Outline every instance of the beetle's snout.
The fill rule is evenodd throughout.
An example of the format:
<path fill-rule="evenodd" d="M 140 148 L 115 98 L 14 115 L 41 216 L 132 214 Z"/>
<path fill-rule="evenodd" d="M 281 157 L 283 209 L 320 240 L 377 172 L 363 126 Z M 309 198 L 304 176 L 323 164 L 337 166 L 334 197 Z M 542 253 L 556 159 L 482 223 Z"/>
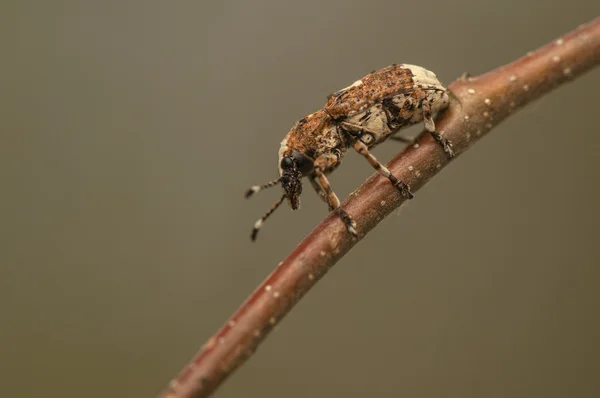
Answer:
<path fill-rule="evenodd" d="M 284 172 L 281 178 L 281 184 L 290 205 L 293 210 L 297 210 L 300 205 L 300 196 L 302 192 L 302 183 L 301 179 L 302 177 L 300 171 L 296 171 L 292 172 Z"/>

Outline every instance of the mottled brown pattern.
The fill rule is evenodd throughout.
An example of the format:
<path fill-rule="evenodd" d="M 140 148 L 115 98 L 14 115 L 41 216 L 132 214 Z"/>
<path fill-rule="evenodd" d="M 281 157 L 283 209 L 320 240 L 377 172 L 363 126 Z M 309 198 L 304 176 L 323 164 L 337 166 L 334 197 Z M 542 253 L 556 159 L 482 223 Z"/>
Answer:
<path fill-rule="evenodd" d="M 418 89 L 410 94 L 405 102 L 403 107 L 400 113 L 400 118 L 406 120 L 411 120 L 414 115 L 414 110 L 426 96 L 426 92 L 422 90 Z"/>
<path fill-rule="evenodd" d="M 352 86 L 335 93 L 330 97 L 325 108 L 333 118 L 338 119 L 364 110 L 381 101 L 386 98 L 392 97 L 404 93 L 410 93 L 414 88 L 413 75 L 410 69 L 404 68 L 398 65 L 392 65 L 376 71 L 362 78 L 362 85 Z"/>
<path fill-rule="evenodd" d="M 283 156 L 291 156 L 292 151 L 294 150 L 302 153 L 310 158 L 315 159 L 324 153 L 338 149 L 343 154 L 346 148 L 345 144 L 338 131 L 336 124 L 324 110 L 320 110 L 298 121 L 286 137 L 288 149 Z"/>

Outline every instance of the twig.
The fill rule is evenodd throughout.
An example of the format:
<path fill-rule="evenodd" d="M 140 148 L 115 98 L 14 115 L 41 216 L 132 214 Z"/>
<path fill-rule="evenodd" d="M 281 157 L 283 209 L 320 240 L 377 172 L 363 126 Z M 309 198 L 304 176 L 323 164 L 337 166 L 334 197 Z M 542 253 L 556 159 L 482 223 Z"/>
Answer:
<path fill-rule="evenodd" d="M 272 328 L 329 269 L 357 243 L 347 232 L 339 217 L 330 215 L 298 246 L 258 288 L 232 317 L 225 326 L 212 337 L 163 394 L 163 398 L 199 398 L 208 396 L 238 367 L 253 353 Z M 600 63 L 600 17 L 538 50 L 510 64 L 478 77 L 464 77 L 448 87 L 454 95 L 449 108 L 436 122 L 437 131 L 452 142 L 458 156 L 512 113 L 562 84 L 579 76 Z M 372 229 L 385 217 L 404 202 L 404 198 L 387 180 L 376 173 L 347 199 L 343 207 L 357 222 L 359 231 L 365 234 Z M 417 191 L 450 161 L 429 133 L 422 133 L 413 146 L 408 147 L 388 164 L 388 168 L 401 180 L 409 184 L 413 191 Z"/>

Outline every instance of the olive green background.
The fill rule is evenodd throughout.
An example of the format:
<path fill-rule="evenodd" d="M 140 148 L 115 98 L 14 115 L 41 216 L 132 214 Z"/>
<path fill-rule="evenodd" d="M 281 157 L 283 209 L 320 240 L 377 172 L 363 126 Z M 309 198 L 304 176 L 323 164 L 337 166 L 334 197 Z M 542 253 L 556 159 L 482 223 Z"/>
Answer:
<path fill-rule="evenodd" d="M 326 214 L 326 209 L 307 185 L 299 213 L 283 208 L 268 221 L 254 245 L 248 237 L 253 222 L 278 198 L 278 188 L 246 201 L 242 195 L 249 186 L 276 177 L 278 144 L 296 120 L 322 106 L 327 95 L 375 69 L 394 63 L 414 63 L 433 70 L 446 85 L 465 71 L 477 74 L 513 60 L 600 15 L 598 0 L 412 1 L 222 1 L 7 1 L 0 4 L 0 171 L 1 183 L 0 332 L 0 389 L 6 397 L 154 397 L 246 297 Z M 598 114 L 600 73 L 597 69 L 514 115 L 437 176 L 397 215 L 390 216 L 330 272 L 282 322 L 249 362 L 222 386 L 217 397 L 597 397 L 600 393 L 600 211 Z M 349 154 L 330 180 L 343 199 L 373 172 L 360 156 Z M 402 146 L 388 141 L 374 153 L 387 162 Z"/>

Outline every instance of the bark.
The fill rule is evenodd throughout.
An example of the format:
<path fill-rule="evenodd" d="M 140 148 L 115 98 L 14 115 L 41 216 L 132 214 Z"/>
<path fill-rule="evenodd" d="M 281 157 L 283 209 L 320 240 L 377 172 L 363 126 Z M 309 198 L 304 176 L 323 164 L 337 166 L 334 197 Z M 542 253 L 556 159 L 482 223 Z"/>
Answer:
<path fill-rule="evenodd" d="M 256 290 L 221 329 L 214 335 L 161 395 L 165 398 L 199 398 L 209 396 L 231 373 L 248 359 L 272 329 L 328 270 L 359 241 L 351 237 L 339 217 L 331 214 L 320 223 Z M 452 94 L 450 107 L 436 120 L 436 130 L 453 143 L 456 158 L 511 114 L 559 86 L 578 77 L 600 63 L 600 18 L 589 23 L 512 63 L 477 77 L 463 77 L 448 87 Z M 363 236 L 376 226 L 380 221 L 403 203 L 405 199 L 388 179 L 376 174 L 371 177 L 346 200 L 342 207 L 357 221 L 357 229 Z M 429 133 L 424 132 L 408 147 L 388 164 L 390 171 L 401 180 L 408 184 L 413 192 L 417 191 L 451 161 Z"/>

